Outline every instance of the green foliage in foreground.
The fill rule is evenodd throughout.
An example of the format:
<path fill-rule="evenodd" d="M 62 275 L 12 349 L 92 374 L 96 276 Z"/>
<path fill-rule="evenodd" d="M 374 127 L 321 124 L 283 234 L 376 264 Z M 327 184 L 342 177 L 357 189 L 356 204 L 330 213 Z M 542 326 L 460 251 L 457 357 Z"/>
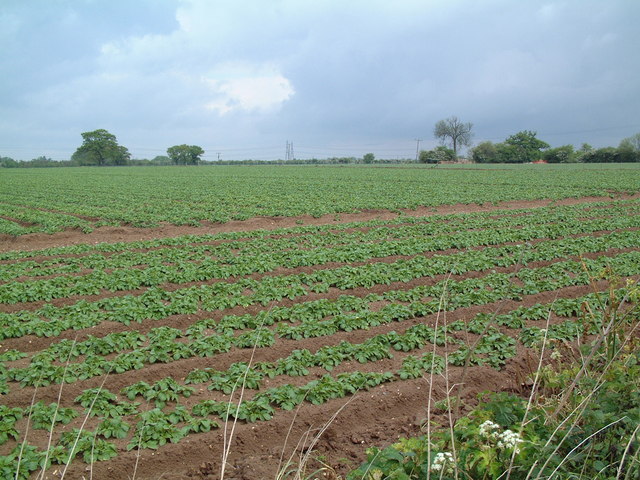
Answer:
<path fill-rule="evenodd" d="M 586 378 L 578 385 L 572 400 L 576 405 L 585 400 L 586 405 L 575 418 L 569 414 L 554 418 L 552 404 L 536 406 L 527 411 L 527 400 L 509 393 L 488 394 L 477 409 L 457 422 L 452 438 L 448 429 L 432 432 L 430 451 L 426 436 L 404 439 L 384 449 L 369 448 L 367 462 L 347 476 L 347 480 L 364 479 L 427 479 L 429 474 L 433 479 L 454 479 L 456 469 L 459 478 L 486 479 L 503 478 L 508 469 L 512 479 L 538 478 L 611 479 L 631 479 L 640 478 L 639 448 L 640 444 L 637 427 L 640 423 L 640 351 L 636 351 L 611 364 L 600 388 L 594 389 L 595 378 Z M 566 379 L 576 371 L 564 370 L 553 375 Z M 455 458 L 452 452 L 454 443 L 456 449 Z"/>

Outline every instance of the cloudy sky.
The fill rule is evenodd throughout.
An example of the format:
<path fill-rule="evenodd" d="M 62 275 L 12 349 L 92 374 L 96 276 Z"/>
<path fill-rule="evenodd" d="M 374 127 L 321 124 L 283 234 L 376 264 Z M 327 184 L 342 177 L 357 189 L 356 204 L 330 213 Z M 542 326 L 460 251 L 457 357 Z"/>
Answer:
<path fill-rule="evenodd" d="M 432 128 L 438 120 L 454 115 L 474 124 L 474 143 L 486 140 L 498 142 L 521 130 L 532 130 L 553 146 L 587 142 L 595 146 L 616 146 L 621 139 L 640 131 L 640 2 L 636 0 L 459 0 L 0 0 L 0 155 L 27 160 L 41 155 L 67 160 L 82 141 L 80 133 L 105 127 L 137 158 L 153 158 L 174 144 L 196 144 L 206 149 L 205 159 L 266 159 L 284 158 L 286 141 L 293 142 L 296 157 L 360 156 L 370 151 L 380 158 L 413 157 L 417 139 L 422 139 L 421 148 L 436 146 Z"/>

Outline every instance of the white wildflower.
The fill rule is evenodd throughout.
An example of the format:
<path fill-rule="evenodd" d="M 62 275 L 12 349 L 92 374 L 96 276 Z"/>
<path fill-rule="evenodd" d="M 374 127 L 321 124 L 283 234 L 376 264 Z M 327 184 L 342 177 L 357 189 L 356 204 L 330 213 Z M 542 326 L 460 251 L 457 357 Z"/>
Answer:
<path fill-rule="evenodd" d="M 516 454 L 520 452 L 518 446 L 522 441 L 518 434 L 510 430 L 506 430 L 498 435 L 497 447 L 504 449 L 514 449 Z"/>
<path fill-rule="evenodd" d="M 516 454 L 520 452 L 518 445 L 523 441 L 518 434 L 510 430 L 506 430 L 503 432 L 499 432 L 502 428 L 497 424 L 489 420 L 487 420 L 479 426 L 479 436 L 483 437 L 490 441 L 487 447 L 494 446 L 500 449 L 514 449 Z"/>
<path fill-rule="evenodd" d="M 446 473 L 450 473 L 454 470 L 452 466 L 454 459 L 452 453 L 448 452 L 440 452 L 435 455 L 433 462 L 431 466 L 431 471 L 436 472 L 444 471 Z"/>
<path fill-rule="evenodd" d="M 489 420 L 487 420 L 480 425 L 479 430 L 479 436 L 486 438 L 494 438 L 496 434 L 495 430 L 499 430 L 501 426 Z"/>

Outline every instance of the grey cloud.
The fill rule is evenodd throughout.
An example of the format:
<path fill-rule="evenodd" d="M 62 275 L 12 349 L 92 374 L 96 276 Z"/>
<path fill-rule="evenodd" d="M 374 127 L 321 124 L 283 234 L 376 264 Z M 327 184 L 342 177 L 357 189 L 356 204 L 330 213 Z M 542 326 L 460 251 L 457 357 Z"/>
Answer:
<path fill-rule="evenodd" d="M 394 143 L 402 153 L 417 136 L 431 143 L 434 122 L 452 114 L 475 124 L 475 140 L 500 140 L 522 129 L 537 130 L 542 138 L 556 145 L 587 141 L 595 145 L 609 145 L 639 130 L 640 87 L 636 79 L 640 70 L 640 37 L 634 21 L 640 11 L 640 4 L 619 0 L 521 1 L 401 1 L 395 2 L 205 1 L 146 1 L 134 2 L 10 2 L 0 9 L 0 24 L 7 27 L 0 40 L 8 53 L 0 62 L 6 74 L 0 83 L 4 97 L 0 103 L 0 154 L 10 154 L 8 147 L 18 141 L 37 149 L 66 143 L 69 154 L 77 147 L 80 131 L 109 127 L 137 156 L 166 148 L 167 142 L 194 143 L 227 149 L 229 155 L 270 149 L 290 138 L 311 146 L 342 145 L 346 152 L 370 145 L 385 145 L 384 150 L 392 153 Z M 273 108 L 250 107 L 270 103 L 247 88 L 272 88 L 279 75 L 288 81 L 294 93 L 288 96 L 273 90 Z M 237 106 L 225 114 L 211 105 Z M 258 76 L 273 78 L 259 83 Z"/>

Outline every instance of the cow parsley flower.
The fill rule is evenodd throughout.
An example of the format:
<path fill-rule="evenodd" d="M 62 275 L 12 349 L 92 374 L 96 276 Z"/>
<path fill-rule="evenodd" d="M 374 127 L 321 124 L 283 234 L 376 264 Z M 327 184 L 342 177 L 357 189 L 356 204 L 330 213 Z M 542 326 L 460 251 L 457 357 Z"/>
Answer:
<path fill-rule="evenodd" d="M 495 431 L 500 429 L 499 425 L 489 420 L 487 420 L 480 425 L 479 430 L 479 434 L 480 436 L 488 439 L 495 438 L 497 432 Z"/>
<path fill-rule="evenodd" d="M 453 466 L 454 458 L 451 452 L 440 452 L 435 455 L 433 462 L 431 466 L 431 471 L 436 472 L 453 473 Z"/>
<path fill-rule="evenodd" d="M 515 454 L 519 453 L 518 445 L 523 441 L 518 434 L 510 430 L 505 430 L 504 432 L 500 432 L 501 426 L 489 420 L 488 420 L 479 425 L 479 436 L 489 440 L 487 447 L 491 447 L 494 446 L 500 449 L 515 449 Z"/>
<path fill-rule="evenodd" d="M 516 454 L 520 452 L 518 445 L 523 441 L 518 434 L 510 430 L 506 430 L 498 435 L 497 447 L 504 449 L 514 449 Z"/>

